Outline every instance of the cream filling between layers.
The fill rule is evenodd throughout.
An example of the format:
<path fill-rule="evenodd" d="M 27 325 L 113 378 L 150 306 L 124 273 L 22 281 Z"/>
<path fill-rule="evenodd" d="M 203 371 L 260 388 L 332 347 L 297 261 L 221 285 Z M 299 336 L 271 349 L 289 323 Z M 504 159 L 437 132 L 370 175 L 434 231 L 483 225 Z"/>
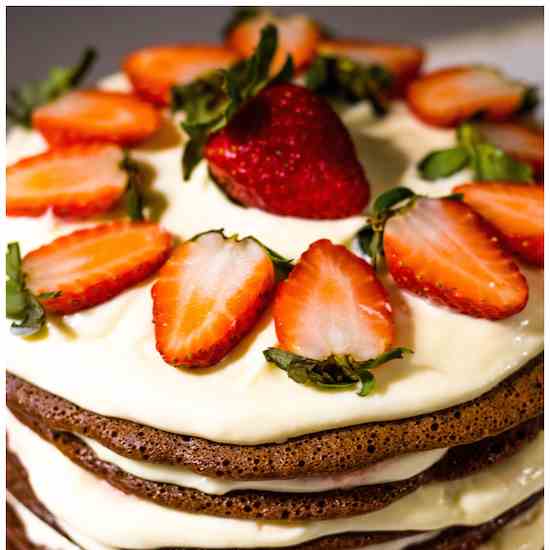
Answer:
<path fill-rule="evenodd" d="M 104 304 L 64 318 L 52 318 L 46 335 L 35 338 L 8 338 L 7 361 L 9 371 L 38 386 L 99 414 L 127 419 L 175 433 L 193 435 L 220 442 L 250 445 L 283 441 L 293 436 L 368 422 L 391 420 L 435 411 L 479 397 L 543 350 L 543 271 L 521 267 L 529 282 L 530 298 L 526 309 L 511 318 L 496 322 L 461 315 L 397 289 L 388 277 L 384 277 L 395 313 L 397 345 L 415 349 L 415 354 L 376 369 L 377 389 L 369 398 L 359 398 L 354 391 L 328 392 L 294 383 L 283 371 L 265 362 L 261 351 L 277 343 L 270 312 L 261 319 L 250 335 L 215 368 L 178 370 L 166 364 L 156 350 L 152 319 L 151 281 L 138 285 Z M 167 129 L 150 142 L 133 151 L 135 157 L 147 163 L 155 175 L 152 188 L 168 201 L 160 222 L 180 237 L 188 238 L 201 231 L 224 226 L 228 233 L 251 234 L 286 256 L 297 258 L 313 241 L 324 237 L 348 245 L 365 218 L 317 221 L 276 216 L 253 208 L 244 209 L 230 202 L 209 178 L 203 161 L 186 184 L 181 179 L 181 141 L 165 146 L 171 135 Z M 375 121 L 363 103 L 341 113 L 354 139 L 360 160 L 365 164 L 373 195 L 399 183 L 433 196 L 445 195 L 455 185 L 469 180 L 470 175 L 466 170 L 444 181 L 429 183 L 420 181 L 414 163 L 429 151 L 453 144 L 453 132 L 427 127 L 414 118 L 403 104 L 395 103 L 386 118 Z M 20 241 L 22 254 L 88 223 L 67 223 L 48 214 L 38 218 L 6 218 L 5 227 L 10 240 Z M 8 162 L 41 150 L 46 146 L 38 134 L 15 128 L 8 138 Z M 115 76 L 106 83 L 110 89 L 122 89 L 126 84 L 122 76 Z"/>
<path fill-rule="evenodd" d="M 39 500 L 62 522 L 80 531 L 83 535 L 108 546 L 144 549 L 175 546 L 223 548 L 285 547 L 331 534 L 355 531 L 438 530 L 454 525 L 477 525 L 495 518 L 541 489 L 543 485 L 543 433 L 508 460 L 461 480 L 428 484 L 380 511 L 342 519 L 297 522 L 244 520 L 186 513 L 163 507 L 116 490 L 107 483 L 74 464 L 53 446 L 8 414 L 9 446 L 18 456 L 28 473 L 30 482 Z"/>
<path fill-rule="evenodd" d="M 447 449 L 437 449 L 423 452 L 404 454 L 360 469 L 327 476 L 317 476 L 289 479 L 234 481 L 210 477 L 195 473 L 184 467 L 151 463 L 126 458 L 112 451 L 92 439 L 81 437 L 100 459 L 115 465 L 124 471 L 146 480 L 169 483 L 184 487 L 193 488 L 205 493 L 219 495 L 238 490 L 262 490 L 266 491 L 306 493 L 326 491 L 334 489 L 347 489 L 360 486 L 392 482 L 408 479 L 424 471 L 437 462 L 446 454 Z"/>

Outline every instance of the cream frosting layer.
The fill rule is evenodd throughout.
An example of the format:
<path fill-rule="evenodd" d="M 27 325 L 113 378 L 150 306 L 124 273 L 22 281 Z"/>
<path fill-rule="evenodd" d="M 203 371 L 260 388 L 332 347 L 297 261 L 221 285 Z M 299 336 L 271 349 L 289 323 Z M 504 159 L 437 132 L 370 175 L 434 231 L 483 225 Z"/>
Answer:
<path fill-rule="evenodd" d="M 241 520 L 180 512 L 123 493 L 73 463 L 52 445 L 42 439 L 8 413 L 9 446 L 16 453 L 29 474 L 29 480 L 39 500 L 62 522 L 79 530 L 83 535 L 108 546 L 144 549 L 171 546 L 244 548 L 289 546 L 331 534 L 358 531 L 437 530 L 454 525 L 477 525 L 495 518 L 541 489 L 543 485 L 543 454 L 544 438 L 542 434 L 509 459 L 462 480 L 428 484 L 380 511 L 343 519 L 297 522 Z"/>
<path fill-rule="evenodd" d="M 285 479 L 242 481 L 231 481 L 197 474 L 186 468 L 129 459 L 118 454 L 89 438 L 82 438 L 91 448 L 99 458 L 117 466 L 126 472 L 147 480 L 169 483 L 184 487 L 193 488 L 205 493 L 218 495 L 237 490 L 260 490 L 278 492 L 318 492 L 391 482 L 408 479 L 424 471 L 437 462 L 446 454 L 447 449 L 436 449 L 424 452 L 404 454 L 366 467 L 362 469 L 326 476 Z"/>
<path fill-rule="evenodd" d="M 132 288 L 106 303 L 73 315 L 51 320 L 47 334 L 37 338 L 8 338 L 7 362 L 9 370 L 32 383 L 100 414 L 123 418 L 169 431 L 230 443 L 253 444 L 282 441 L 303 434 L 367 422 L 389 420 L 430 412 L 471 400 L 495 386 L 543 349 L 543 271 L 522 267 L 531 288 L 528 306 L 518 315 L 496 322 L 462 316 L 395 288 L 388 276 L 384 280 L 395 312 L 397 344 L 415 349 L 415 354 L 376 369 L 377 389 L 369 398 L 359 398 L 354 391 L 327 392 L 294 383 L 284 372 L 265 362 L 261 351 L 277 343 L 269 311 L 248 337 L 215 368 L 180 370 L 167 365 L 156 351 L 152 320 L 151 281 Z M 316 239 L 327 237 L 335 242 L 349 244 L 364 220 L 360 217 L 331 221 L 316 221 L 276 216 L 253 208 L 244 209 L 230 202 L 209 178 L 203 161 L 187 184 L 181 181 L 181 139 L 166 127 L 157 138 L 132 152 L 151 168 L 157 208 L 167 200 L 160 222 L 180 237 L 188 238 L 201 231 L 224 226 L 228 233 L 252 234 L 287 257 L 297 257 Z M 342 112 L 370 181 L 373 195 L 399 183 L 433 196 L 446 195 L 454 185 L 469 180 L 467 170 L 441 182 L 427 183 L 417 177 L 414 163 L 429 151 L 453 144 L 453 132 L 427 127 L 414 118 L 403 104 L 395 103 L 387 117 L 375 121 L 364 103 Z M 10 240 L 19 240 L 23 253 L 86 224 L 61 222 L 48 214 L 40 218 L 7 218 L 5 228 Z M 15 128 L 8 138 L 8 158 L 10 162 L 45 148 L 38 134 Z M 105 83 L 110 89 L 121 89 L 127 84 L 117 75 Z"/>
<path fill-rule="evenodd" d="M 495 534 L 490 541 L 482 545 L 478 550 L 542 550 L 544 543 L 544 513 L 543 504 L 538 504 L 534 509 L 530 510 L 512 522 L 506 525 Z M 8 494 L 8 502 L 14 507 L 25 527 L 29 540 L 38 545 L 43 545 L 52 550 L 77 550 L 78 547 L 60 535 L 12 497 Z M 375 545 L 370 545 L 362 550 L 402 550 L 413 544 L 427 541 L 436 537 L 439 532 L 430 532 Z M 82 535 L 75 530 L 63 524 L 64 531 L 85 550 L 115 550 L 114 548 L 98 543 Z"/>

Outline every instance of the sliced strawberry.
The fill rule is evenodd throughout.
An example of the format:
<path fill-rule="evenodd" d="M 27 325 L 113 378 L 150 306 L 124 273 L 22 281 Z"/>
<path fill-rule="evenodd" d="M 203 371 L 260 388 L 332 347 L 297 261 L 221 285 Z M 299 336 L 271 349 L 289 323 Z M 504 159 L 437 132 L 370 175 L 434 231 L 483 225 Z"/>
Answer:
<path fill-rule="evenodd" d="M 154 319 L 157 349 L 167 363 L 177 366 L 204 367 L 216 364 L 233 348 L 253 326 L 268 303 L 275 283 L 275 273 L 273 264 L 266 252 L 255 240 L 248 238 L 243 240 L 227 239 L 219 232 L 210 232 L 183 244 L 176 250 L 160 272 L 159 277 L 152 290 Z"/>
<path fill-rule="evenodd" d="M 106 211 L 113 207 L 121 197 L 125 190 L 129 174 L 120 166 L 125 154 L 117 145 L 103 144 L 78 144 L 53 149 L 41 154 L 25 158 L 7 168 L 6 175 L 6 210 L 8 216 L 40 216 L 50 208 L 56 216 L 82 218 Z"/>
<path fill-rule="evenodd" d="M 170 101 L 170 91 L 172 86 L 176 84 L 187 84 L 202 74 L 212 70 L 228 68 L 239 60 L 239 56 L 235 52 L 221 46 L 206 44 L 181 44 L 177 45 L 155 46 L 141 49 L 128 56 L 124 62 L 123 68 L 137 93 L 145 99 L 160 105 L 168 105 Z"/>
<path fill-rule="evenodd" d="M 417 77 L 424 59 L 424 52 L 421 48 L 411 45 L 394 43 L 374 42 L 363 40 L 326 40 L 320 42 L 318 50 L 320 54 L 340 56 L 349 58 L 356 62 L 368 65 L 378 64 L 382 66 L 392 74 L 393 80 L 392 88 L 395 94 L 403 94 L 408 84 Z"/>
<path fill-rule="evenodd" d="M 497 70 L 482 66 L 459 66 L 435 71 L 421 77 L 410 85 L 407 94 L 408 104 L 415 114 L 425 122 L 439 126 L 455 126 L 463 121 L 479 115 L 485 120 L 495 121 L 506 120 L 526 106 L 526 102 L 531 100 L 530 88 L 521 82 L 509 80 Z"/>
<path fill-rule="evenodd" d="M 357 361 L 365 361 L 381 354 L 389 349 L 393 341 L 394 327 L 391 307 L 386 292 L 370 265 L 344 247 L 324 239 L 313 243 L 303 255 L 287 279 L 280 284 L 274 304 L 274 319 L 279 344 L 282 349 L 307 358 L 321 360 L 333 356 L 350 357 Z"/>
<path fill-rule="evenodd" d="M 511 156 L 520 161 L 530 164 L 532 167 L 536 176 L 542 176 L 544 172 L 544 132 L 540 129 L 531 128 L 521 124 L 512 122 L 504 123 L 491 123 L 485 122 L 476 124 L 476 128 L 479 130 L 486 141 L 498 147 Z"/>
<path fill-rule="evenodd" d="M 105 142 L 129 145 L 142 141 L 152 135 L 160 127 L 160 115 L 150 104 L 131 94 L 96 90 L 71 91 L 56 100 L 35 110 L 32 117 L 32 124 L 35 129 L 39 130 L 51 145 L 60 145 L 78 142 Z"/>
<path fill-rule="evenodd" d="M 388 269 L 398 286 L 433 301 L 470 316 L 491 319 L 502 319 L 521 311 L 527 303 L 528 289 L 526 281 L 509 254 L 501 248 L 497 239 L 489 226 L 468 206 L 458 201 L 439 199 L 419 198 L 405 211 L 390 218 L 385 227 L 383 244 Z"/>
<path fill-rule="evenodd" d="M 42 303 L 48 311 L 63 314 L 72 313 L 106 301 L 135 284 L 144 280 L 157 270 L 167 258 L 171 247 L 172 237 L 156 224 L 121 221 L 75 231 L 29 253 L 23 258 L 23 270 L 26 274 L 27 287 L 36 295 L 47 293 L 60 293 L 56 296 L 43 299 Z"/>
<path fill-rule="evenodd" d="M 261 10 L 256 16 L 248 18 L 232 28 L 226 38 L 226 44 L 243 58 L 251 56 L 259 42 L 261 31 L 267 24 L 272 24 L 277 27 L 279 38 L 279 45 L 271 67 L 272 74 L 277 73 L 282 67 L 288 55 L 292 56 L 295 69 L 299 70 L 305 67 L 314 58 L 320 37 L 320 31 L 318 25 L 311 19 L 303 15 L 293 15 L 285 17 L 276 17 L 267 10 Z"/>
<path fill-rule="evenodd" d="M 480 182 L 462 185 L 455 188 L 455 192 L 463 194 L 465 202 L 477 212 L 495 228 L 508 248 L 529 263 L 542 267 L 544 263 L 544 186 L 517 184 L 506 182 Z"/>

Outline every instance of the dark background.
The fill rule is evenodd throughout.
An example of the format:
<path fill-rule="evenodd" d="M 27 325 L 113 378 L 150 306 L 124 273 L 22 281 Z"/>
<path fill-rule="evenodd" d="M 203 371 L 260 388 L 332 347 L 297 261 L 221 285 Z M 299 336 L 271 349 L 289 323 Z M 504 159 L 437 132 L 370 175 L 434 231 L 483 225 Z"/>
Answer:
<path fill-rule="evenodd" d="M 116 71 L 124 55 L 147 44 L 187 41 L 215 41 L 219 39 L 219 31 L 232 13 L 232 7 L 7 7 L 7 88 L 11 89 L 26 80 L 34 80 L 44 77 L 51 65 L 73 64 L 85 45 L 98 45 L 100 56 L 89 81 Z M 543 7 L 293 7 L 274 8 L 279 12 L 301 12 L 308 13 L 343 36 L 367 37 L 377 39 L 419 42 L 447 36 L 451 33 L 482 29 L 488 32 L 511 23 L 543 18 Z"/>

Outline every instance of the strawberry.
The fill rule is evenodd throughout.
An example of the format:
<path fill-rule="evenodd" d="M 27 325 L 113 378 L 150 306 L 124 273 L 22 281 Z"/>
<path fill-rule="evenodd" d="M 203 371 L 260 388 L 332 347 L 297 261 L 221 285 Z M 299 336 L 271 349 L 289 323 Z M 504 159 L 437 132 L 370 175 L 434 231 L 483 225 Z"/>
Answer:
<path fill-rule="evenodd" d="M 129 176 L 122 166 L 124 155 L 123 151 L 115 145 L 105 144 L 77 144 L 50 150 L 44 153 L 23 159 L 7 168 L 6 175 L 6 210 L 8 216 L 40 216 L 50 208 L 56 216 L 82 218 L 106 211 L 113 207 L 124 193 Z"/>
<path fill-rule="evenodd" d="M 542 176 L 544 172 L 544 133 L 541 129 L 531 128 L 516 122 L 496 123 L 491 123 L 485 122 L 474 125 L 478 130 L 486 141 L 501 149 L 506 153 L 518 160 L 530 164 L 536 176 Z"/>
<path fill-rule="evenodd" d="M 523 83 L 506 79 L 502 73 L 489 67 L 479 66 L 458 66 L 450 68 L 437 70 L 421 77 L 409 86 L 407 94 L 407 102 L 414 113 L 425 122 L 439 126 L 455 126 L 462 122 L 475 116 L 481 116 L 484 120 L 495 121 L 505 120 L 524 109 L 533 107 L 536 102 L 534 90 Z"/>
<path fill-rule="evenodd" d="M 456 200 L 415 197 L 406 207 L 396 210 L 386 222 L 383 237 L 383 247 L 388 269 L 398 286 L 428 299 L 437 304 L 445 305 L 463 314 L 494 320 L 508 317 L 522 310 L 527 303 L 528 289 L 525 278 L 507 252 L 502 249 L 493 231 L 470 207 Z"/>
<path fill-rule="evenodd" d="M 160 105 L 169 105 L 171 98 L 171 87 L 176 84 L 187 84 L 202 74 L 212 70 L 228 68 L 239 60 L 239 56 L 234 52 L 221 46 L 205 44 L 177 44 L 179 45 L 155 46 L 141 49 L 128 56 L 123 63 L 123 68 L 137 93 L 142 97 L 147 100 Z"/>
<path fill-rule="evenodd" d="M 204 155 L 214 178 L 230 197 L 246 205 L 259 208 L 275 214 L 320 219 L 342 218 L 361 213 L 369 200 L 369 186 L 357 157 L 349 133 L 327 101 L 303 87 L 291 84 L 275 84 L 265 88 L 242 107 L 224 128 L 211 134 L 204 148 Z"/>
<path fill-rule="evenodd" d="M 335 245 L 325 239 L 314 242 L 303 255 L 288 277 L 278 288 L 273 312 L 279 347 L 267 349 L 264 353 L 267 359 L 286 371 L 293 380 L 300 383 L 308 383 L 322 387 L 340 387 L 362 382 L 363 386 L 360 395 L 366 395 L 373 389 L 374 379 L 369 369 L 382 363 L 402 356 L 404 349 L 400 348 L 389 351 L 394 337 L 394 325 L 391 306 L 386 292 L 370 265 L 341 245 Z"/>
<path fill-rule="evenodd" d="M 543 268 L 544 262 L 544 186 L 515 184 L 508 182 L 475 182 L 456 187 L 454 191 L 463 195 L 463 200 L 495 228 L 508 249 L 517 254 L 527 262 Z"/>
<path fill-rule="evenodd" d="M 32 116 L 32 126 L 41 132 L 45 139 L 52 145 L 60 145 L 78 142 L 106 142 L 130 145 L 144 140 L 152 135 L 160 126 L 160 115 L 152 106 L 131 94 L 96 90 L 70 91 L 54 101 L 36 109 Z"/>
<path fill-rule="evenodd" d="M 201 235 L 179 246 L 160 271 L 158 279 L 152 290 L 155 331 L 157 349 L 167 363 L 176 366 L 199 367 L 211 366 L 217 363 L 238 344 L 254 325 L 270 300 L 275 283 L 275 272 L 273 263 L 265 249 L 255 239 L 247 238 L 239 241 L 234 238 L 225 238 L 222 232 L 212 231 Z"/>
<path fill-rule="evenodd" d="M 395 94 L 400 95 L 404 93 L 408 84 L 417 77 L 424 59 L 424 50 L 412 45 L 392 43 L 376 42 L 365 40 L 324 40 L 319 43 L 318 53 L 322 55 L 329 55 L 349 58 L 354 61 L 366 65 L 382 65 L 393 77 L 392 88 Z"/>
<path fill-rule="evenodd" d="M 320 31 L 318 25 L 311 19 L 303 15 L 292 15 L 285 17 L 277 17 L 267 10 L 258 10 L 252 14 L 235 22 L 231 25 L 226 37 L 226 44 L 243 58 L 247 58 L 253 53 L 259 42 L 262 29 L 269 24 L 275 25 L 279 32 L 279 46 L 271 67 L 272 74 L 277 73 L 284 64 L 287 55 L 291 55 L 296 69 L 301 70 L 314 58 L 320 37 Z"/>
<path fill-rule="evenodd" d="M 47 311 L 63 314 L 72 313 L 106 301 L 135 284 L 141 282 L 157 270 L 165 262 L 171 247 L 172 237 L 156 224 L 120 221 L 75 231 L 29 253 L 23 258 L 23 270 L 26 275 L 26 283 L 30 291 L 36 296 L 47 295 L 41 302 Z"/>

